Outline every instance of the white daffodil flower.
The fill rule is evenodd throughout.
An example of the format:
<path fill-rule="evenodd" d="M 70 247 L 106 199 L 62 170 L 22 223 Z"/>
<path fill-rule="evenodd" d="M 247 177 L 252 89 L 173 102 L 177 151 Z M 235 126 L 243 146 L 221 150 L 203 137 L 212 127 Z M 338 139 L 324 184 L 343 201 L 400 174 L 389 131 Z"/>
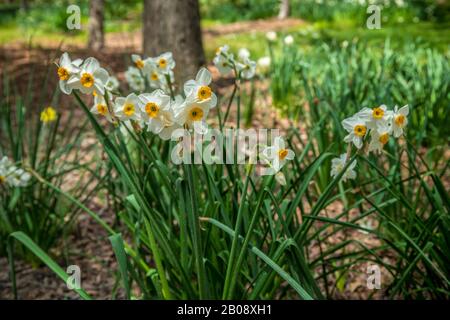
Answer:
<path fill-rule="evenodd" d="M 376 129 L 378 125 L 382 125 L 388 120 L 392 113 L 392 112 L 387 110 L 387 106 L 385 105 L 381 105 L 381 106 L 370 109 L 371 108 L 363 108 L 359 113 L 358 111 L 357 116 L 365 120 L 367 125 L 368 130 L 369 129 Z"/>
<path fill-rule="evenodd" d="M 241 48 L 240 50 L 239 48 L 238 54 L 238 58 L 243 61 L 250 58 L 250 53 L 248 49 L 246 48 Z"/>
<path fill-rule="evenodd" d="M 273 42 L 277 39 L 277 35 L 275 31 L 270 31 L 266 33 L 266 37 L 268 41 Z"/>
<path fill-rule="evenodd" d="M 213 60 L 214 64 L 222 75 L 226 75 L 230 73 L 233 69 L 233 54 L 229 54 L 225 56 L 221 54 L 217 54 Z"/>
<path fill-rule="evenodd" d="M 237 66 L 238 71 L 243 79 L 249 79 L 253 78 L 256 72 L 256 62 L 249 59 L 245 59 L 242 63 L 238 63 Z"/>
<path fill-rule="evenodd" d="M 10 185 L 14 187 L 24 187 L 28 185 L 31 178 L 31 174 L 27 172 L 20 168 L 14 167 L 16 166 L 11 166 L 8 171 L 7 176 L 7 180 Z"/>
<path fill-rule="evenodd" d="M 132 53 L 131 58 L 136 67 L 137 68 L 141 70 L 144 69 L 145 65 L 145 60 L 142 59 L 140 55 L 133 54 Z"/>
<path fill-rule="evenodd" d="M 347 162 L 347 155 L 344 153 L 339 156 L 339 157 L 332 159 L 332 166 L 331 170 L 330 175 L 334 178 L 340 174 L 344 168 Z M 356 173 L 354 169 L 357 163 L 355 159 L 347 168 L 345 172 L 342 176 L 341 178 L 344 182 L 349 179 L 355 179 L 356 177 Z"/>
<path fill-rule="evenodd" d="M 146 77 L 151 88 L 161 88 L 164 83 L 166 83 L 165 75 L 161 73 L 156 65 L 153 60 L 148 61 L 150 62 L 146 62 L 143 72 Z"/>
<path fill-rule="evenodd" d="M 130 87 L 133 91 L 141 92 L 145 90 L 145 82 L 143 78 L 139 69 L 133 67 L 129 67 L 127 71 L 125 73 L 125 77 Z"/>
<path fill-rule="evenodd" d="M 264 70 L 268 69 L 270 67 L 271 63 L 271 58 L 269 56 L 265 56 L 258 59 L 257 63 L 258 67 Z"/>
<path fill-rule="evenodd" d="M 108 105 L 104 97 L 105 96 L 96 95 L 94 98 L 94 104 L 92 108 L 89 110 L 94 114 L 96 114 L 104 117 L 108 120 L 107 121 L 112 123 L 115 121 L 114 120 L 108 108 Z M 110 105 L 112 105 L 112 102 L 109 102 Z"/>
<path fill-rule="evenodd" d="M 68 81 L 68 86 L 73 89 L 77 89 L 86 94 L 91 94 L 95 92 L 104 95 L 105 85 L 109 77 L 108 73 L 105 69 L 101 68 L 99 63 L 96 58 L 90 57 L 83 62 L 80 67 L 78 73 L 71 75 Z"/>
<path fill-rule="evenodd" d="M 170 96 L 166 95 L 162 90 L 158 89 L 149 94 L 150 93 L 146 93 L 139 95 L 139 106 L 141 114 L 141 118 L 148 127 L 148 131 L 158 134 L 163 130 L 165 126 L 172 124 L 174 116 L 171 107 L 171 101 Z"/>
<path fill-rule="evenodd" d="M 293 36 L 291 35 L 287 35 L 284 39 L 284 41 L 285 45 L 289 46 L 293 44 L 294 40 Z"/>
<path fill-rule="evenodd" d="M 342 123 L 345 130 L 350 133 L 343 140 L 348 143 L 353 143 L 359 150 L 363 145 L 363 139 L 367 132 L 367 126 L 364 120 L 357 116 L 353 116 L 342 121 Z"/>
<path fill-rule="evenodd" d="M 71 76 L 79 72 L 79 67 L 82 63 L 82 59 L 78 59 L 72 62 L 67 52 L 66 52 L 61 55 L 58 65 L 57 63 L 58 68 L 57 71 L 59 78 L 59 85 L 62 92 L 66 94 L 71 94 L 72 88 L 68 85 L 68 81 Z"/>
<path fill-rule="evenodd" d="M 202 102 L 196 99 L 187 99 L 183 102 L 179 101 L 174 106 L 175 120 L 179 125 L 183 126 L 183 125 L 194 129 L 194 131 L 200 134 L 204 134 L 207 132 L 207 128 L 206 119 L 210 109 L 209 104 L 207 100 Z"/>
<path fill-rule="evenodd" d="M 388 142 L 390 136 L 392 132 L 392 126 L 386 121 L 379 124 L 378 125 L 376 129 L 372 129 L 371 132 L 371 141 L 370 141 L 368 150 L 369 152 L 374 151 L 375 151 L 380 154 L 384 147 Z"/>
<path fill-rule="evenodd" d="M 187 100 L 200 102 L 210 108 L 214 108 L 217 104 L 217 97 L 209 85 L 213 79 L 209 70 L 203 67 L 198 72 L 196 76 L 195 80 L 188 80 L 184 85 L 184 92 Z"/>
<path fill-rule="evenodd" d="M 215 54 L 216 52 L 216 56 L 221 56 L 219 55 L 226 56 L 230 55 L 229 51 L 229 47 L 228 45 L 225 45 L 221 46 L 217 48 Z"/>
<path fill-rule="evenodd" d="M 175 60 L 174 62 L 173 56 L 171 52 L 166 52 L 155 58 L 153 58 L 153 62 L 161 73 L 166 74 L 170 72 L 175 66 Z"/>
<path fill-rule="evenodd" d="M 287 161 L 294 160 L 295 154 L 291 149 L 286 148 L 285 143 L 282 137 L 276 137 L 274 140 L 274 145 L 269 147 L 264 148 L 262 152 L 261 151 L 262 158 L 268 162 L 269 166 L 266 170 L 266 175 L 271 175 L 275 174 L 280 171 Z"/>
<path fill-rule="evenodd" d="M 112 92 L 116 91 L 119 87 L 119 82 L 117 78 L 113 76 L 110 76 L 107 81 L 105 85 L 105 89 L 110 92 Z"/>
<path fill-rule="evenodd" d="M 398 106 L 395 106 L 394 111 L 392 115 L 392 124 L 393 134 L 395 138 L 402 136 L 404 132 L 404 128 L 405 128 L 408 122 L 407 115 L 408 117 L 409 111 L 409 107 L 410 106 L 406 105 L 398 109 Z"/>
<path fill-rule="evenodd" d="M 140 121 L 139 100 L 137 94 L 132 93 L 125 97 L 120 97 L 116 98 L 114 112 L 117 118 L 122 121 L 131 120 Z"/>

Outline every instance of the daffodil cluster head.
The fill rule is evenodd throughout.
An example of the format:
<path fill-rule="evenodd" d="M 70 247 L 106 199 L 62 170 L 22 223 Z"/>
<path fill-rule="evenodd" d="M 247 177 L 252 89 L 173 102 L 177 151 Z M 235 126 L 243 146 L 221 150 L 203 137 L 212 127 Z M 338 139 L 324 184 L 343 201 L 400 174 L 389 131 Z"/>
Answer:
<path fill-rule="evenodd" d="M 342 121 L 342 125 L 348 134 L 344 137 L 344 142 L 354 146 L 359 150 L 363 150 L 364 145 L 367 145 L 367 153 L 374 152 L 380 154 L 383 150 L 385 145 L 390 141 L 391 137 L 398 138 L 403 135 L 408 122 L 409 106 L 406 105 L 400 108 L 396 105 L 393 110 L 389 110 L 386 105 L 382 105 L 372 108 L 364 108 L 350 117 Z M 332 160 L 332 167 L 331 174 L 334 178 L 342 171 L 348 161 L 349 153 L 343 154 L 339 157 Z M 347 167 L 347 171 L 343 175 L 341 180 L 353 179 L 357 176 L 353 169 L 356 164 L 356 159 Z"/>
<path fill-rule="evenodd" d="M 250 59 L 250 52 L 245 48 L 241 48 L 238 53 L 238 58 L 236 59 L 233 53 L 231 53 L 228 45 L 225 45 L 217 48 L 215 57 L 213 60 L 214 64 L 222 75 L 227 75 L 234 70 L 237 78 L 247 79 L 251 79 L 255 76 L 257 63 Z"/>
<path fill-rule="evenodd" d="M 28 185 L 31 178 L 31 175 L 23 169 L 14 165 L 8 157 L 4 156 L 0 161 L 0 187 L 6 186 L 13 187 L 24 187 Z"/>

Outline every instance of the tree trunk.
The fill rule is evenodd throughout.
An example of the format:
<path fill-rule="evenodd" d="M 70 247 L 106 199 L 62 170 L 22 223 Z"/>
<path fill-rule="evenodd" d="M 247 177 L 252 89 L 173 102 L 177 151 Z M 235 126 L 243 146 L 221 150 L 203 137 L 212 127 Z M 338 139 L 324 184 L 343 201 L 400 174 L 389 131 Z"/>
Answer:
<path fill-rule="evenodd" d="M 104 0 L 90 0 L 90 10 L 89 27 L 88 48 L 92 50 L 101 50 L 104 46 Z"/>
<path fill-rule="evenodd" d="M 200 22 L 200 17 L 198 0 L 144 0 L 143 25 L 143 53 L 152 57 L 168 51 L 172 52 L 176 62 L 175 73 L 177 83 L 180 85 L 188 79 L 194 78 L 198 69 L 205 61 L 202 42 Z"/>
<path fill-rule="evenodd" d="M 289 4 L 289 0 L 281 0 L 280 9 L 278 16 L 278 19 L 286 19 L 289 15 L 290 8 Z"/>
<path fill-rule="evenodd" d="M 29 5 L 28 0 L 21 0 L 21 7 L 23 11 L 28 12 L 29 10 Z"/>

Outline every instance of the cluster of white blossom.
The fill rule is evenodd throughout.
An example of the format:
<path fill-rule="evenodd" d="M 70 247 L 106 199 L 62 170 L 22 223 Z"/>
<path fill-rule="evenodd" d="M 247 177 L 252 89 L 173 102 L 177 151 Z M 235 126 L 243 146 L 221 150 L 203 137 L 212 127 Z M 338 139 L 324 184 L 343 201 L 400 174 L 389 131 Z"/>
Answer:
<path fill-rule="evenodd" d="M 139 92 L 142 92 L 148 89 L 161 89 L 168 92 L 174 80 L 174 74 L 173 70 L 175 67 L 175 62 L 171 52 L 167 52 L 155 57 L 150 57 L 143 59 L 140 55 L 133 54 L 131 58 L 135 66 L 133 67 L 129 67 L 125 74 L 126 79 L 132 90 Z"/>
<path fill-rule="evenodd" d="M 368 147 L 367 152 L 372 152 L 381 153 L 384 147 L 389 141 L 390 137 L 399 138 L 404 134 L 404 130 L 408 122 L 409 106 L 406 105 L 400 108 L 396 105 L 393 110 L 388 110 L 387 105 L 383 105 L 373 108 L 364 108 L 352 116 L 342 121 L 342 125 L 349 134 L 343 139 L 347 143 L 352 144 L 358 149 L 362 149 L 365 144 L 367 137 L 371 137 L 367 145 Z M 331 174 L 334 178 L 343 170 L 348 160 L 349 154 L 342 154 L 341 156 L 332 160 L 332 167 Z M 348 167 L 342 178 L 344 181 L 348 179 L 353 179 L 357 176 L 353 168 L 357 165 L 355 159 Z"/>
<path fill-rule="evenodd" d="M 213 60 L 214 64 L 222 75 L 228 75 L 232 71 L 236 72 L 236 77 L 244 79 L 250 79 L 254 77 L 256 72 L 256 62 L 250 59 L 250 53 L 248 49 L 242 48 L 239 50 L 237 59 L 235 58 L 233 53 L 231 53 L 228 45 L 220 46 L 216 51 L 216 55 Z"/>
<path fill-rule="evenodd" d="M 217 105 L 217 97 L 209 85 L 212 80 L 211 73 L 205 68 L 200 69 L 195 79 L 187 81 L 184 85 L 184 94 L 171 98 L 167 87 L 157 88 L 150 81 L 150 86 L 155 89 L 150 93 L 145 93 L 138 94 L 132 93 L 124 97 L 115 95 L 118 83 L 108 88 L 107 84 L 114 82 L 105 69 L 101 68 L 97 60 L 91 57 L 83 61 L 79 60 L 71 61 L 67 53 L 63 53 L 58 66 L 58 74 L 60 78 L 60 87 L 63 92 L 70 93 L 74 88 L 85 94 L 94 94 L 94 104 L 90 112 L 104 117 L 111 123 L 134 121 L 142 128 L 143 127 L 166 140 L 170 138 L 173 131 L 179 128 L 185 128 L 192 129 L 199 133 L 205 133 L 207 129 L 206 118 L 210 110 Z M 150 58 L 143 60 L 138 55 L 133 55 L 132 58 L 139 71 L 144 70 L 143 74 L 150 74 L 154 71 L 161 80 L 166 76 L 173 77 L 173 70 L 175 63 L 171 53 L 166 53 L 156 58 Z"/>
<path fill-rule="evenodd" d="M 12 163 L 8 157 L 4 156 L 0 161 L 0 186 L 8 184 L 11 187 L 23 187 L 27 186 L 31 178 L 31 175 L 23 169 L 16 166 Z"/>

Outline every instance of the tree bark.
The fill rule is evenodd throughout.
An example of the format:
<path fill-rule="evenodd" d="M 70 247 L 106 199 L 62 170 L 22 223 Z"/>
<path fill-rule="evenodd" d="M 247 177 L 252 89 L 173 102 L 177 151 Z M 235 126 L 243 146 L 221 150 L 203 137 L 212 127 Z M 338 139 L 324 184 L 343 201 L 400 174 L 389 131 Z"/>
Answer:
<path fill-rule="evenodd" d="M 181 84 L 188 79 L 194 78 L 198 69 L 205 61 L 201 34 L 199 4 L 197 0 L 144 0 L 143 25 L 143 53 L 152 57 L 168 51 L 172 52 L 176 63 L 175 72 L 176 80 L 180 86 Z"/>
<path fill-rule="evenodd" d="M 90 0 L 90 8 L 89 29 L 88 44 L 88 48 L 92 50 L 101 50 L 104 46 L 104 0 Z"/>
<path fill-rule="evenodd" d="M 290 7 L 289 0 L 281 0 L 280 9 L 278 16 L 278 19 L 286 19 L 289 15 L 290 11 Z"/>

